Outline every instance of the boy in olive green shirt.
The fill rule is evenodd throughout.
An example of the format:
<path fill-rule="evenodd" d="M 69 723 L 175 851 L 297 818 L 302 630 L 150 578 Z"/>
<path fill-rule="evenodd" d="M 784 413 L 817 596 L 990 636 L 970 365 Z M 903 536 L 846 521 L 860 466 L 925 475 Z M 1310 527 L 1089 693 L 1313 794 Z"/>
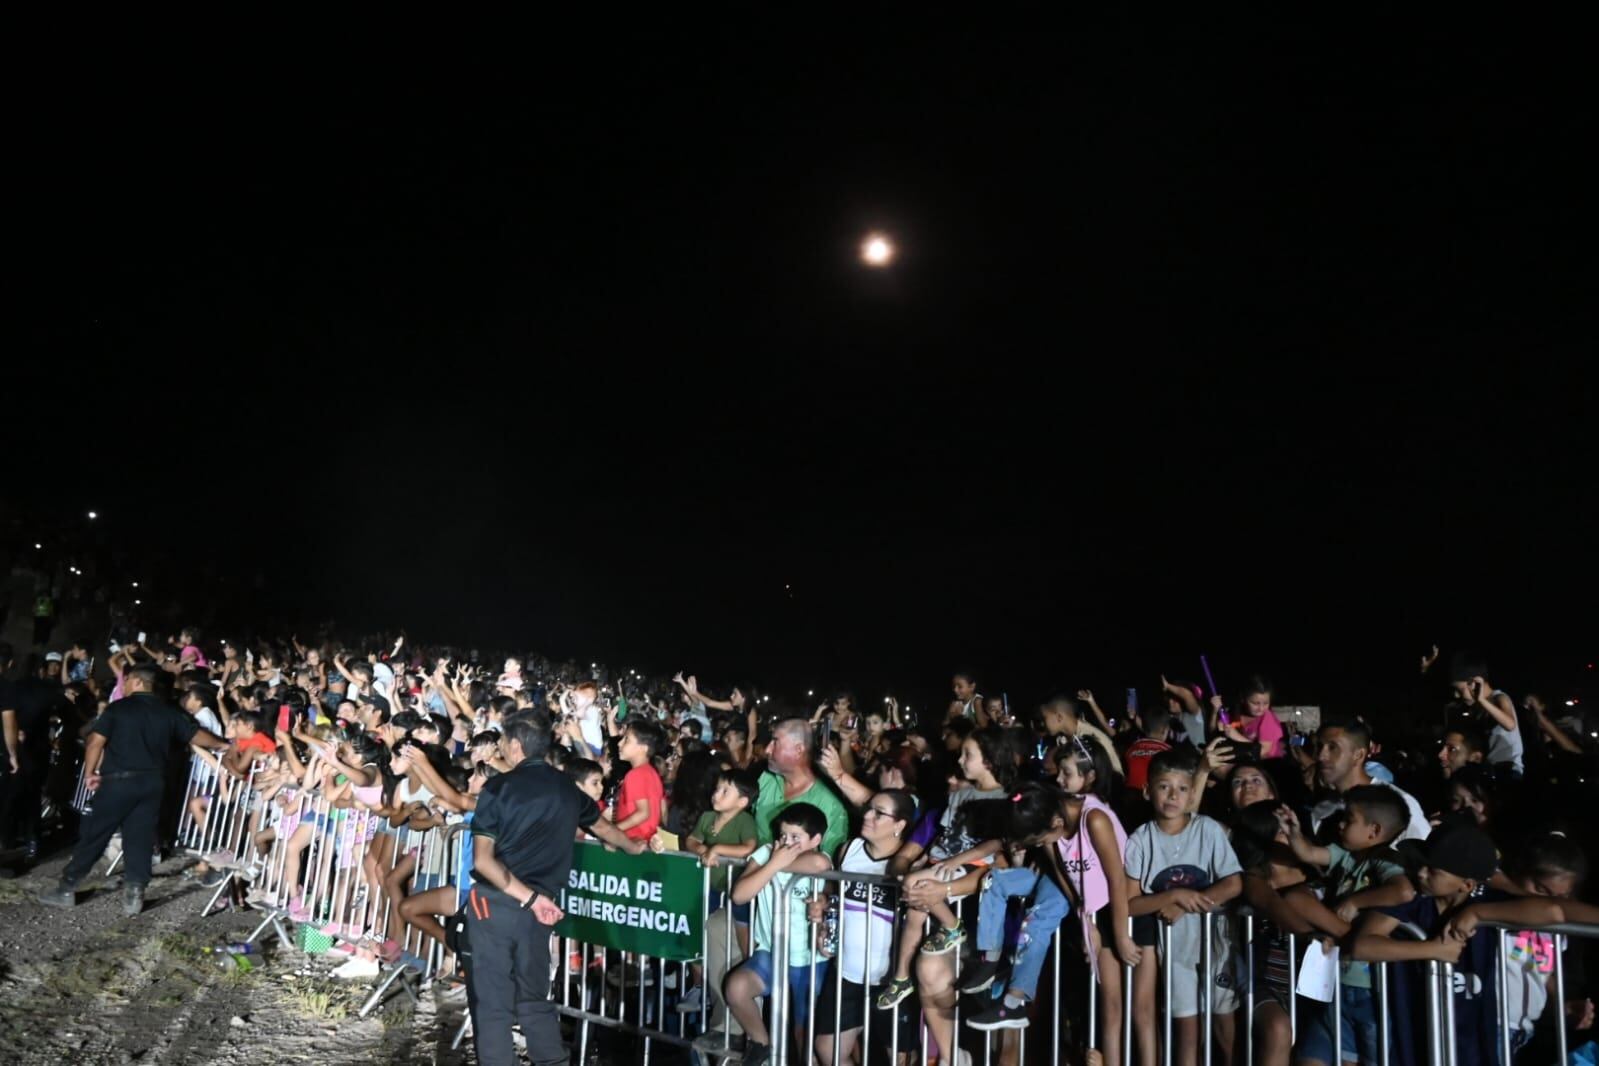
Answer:
<path fill-rule="evenodd" d="M 758 833 L 752 810 L 758 794 L 758 787 L 750 775 L 735 770 L 722 772 L 712 799 L 712 809 L 703 813 L 685 842 L 685 848 L 700 857 L 703 864 L 711 868 L 707 914 L 721 909 L 729 885 L 729 866 L 720 862 L 723 858 L 746 859 L 756 850 Z M 747 958 L 749 953 L 750 903 L 732 904 L 731 915 L 740 951 Z M 685 994 L 678 1006 L 679 1012 L 692 1013 L 702 1009 L 701 966 L 695 963 L 692 967 L 696 987 Z"/>

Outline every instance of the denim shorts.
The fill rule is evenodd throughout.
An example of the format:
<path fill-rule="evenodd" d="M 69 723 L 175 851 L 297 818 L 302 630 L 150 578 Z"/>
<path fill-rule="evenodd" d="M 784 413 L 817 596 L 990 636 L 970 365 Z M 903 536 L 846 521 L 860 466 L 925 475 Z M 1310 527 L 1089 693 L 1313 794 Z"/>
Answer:
<path fill-rule="evenodd" d="M 1344 1062 L 1364 1062 L 1373 1063 L 1381 1061 L 1379 1050 L 1378 1023 L 1374 994 L 1371 989 L 1341 984 L 1341 1022 L 1342 1038 L 1341 1051 Z M 1333 1059 L 1333 1005 L 1329 1003 L 1319 1010 L 1302 1031 L 1295 1061 L 1312 1060 L 1336 1066 Z"/>
<path fill-rule="evenodd" d="M 811 984 L 812 967 L 808 965 L 788 967 L 790 1016 L 794 1025 L 803 1027 L 807 1025 L 814 996 Z M 769 950 L 760 950 L 755 952 L 737 969 L 748 969 L 761 979 L 762 995 L 770 996 L 773 987 L 772 978 L 773 959 Z M 827 960 L 816 960 L 815 975 L 819 988 L 825 980 L 829 964 Z"/>

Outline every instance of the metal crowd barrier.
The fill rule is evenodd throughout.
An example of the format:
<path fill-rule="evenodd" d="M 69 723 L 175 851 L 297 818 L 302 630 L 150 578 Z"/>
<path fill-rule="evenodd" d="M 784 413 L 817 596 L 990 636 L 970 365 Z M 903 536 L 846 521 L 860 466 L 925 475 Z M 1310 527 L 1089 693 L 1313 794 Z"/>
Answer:
<path fill-rule="evenodd" d="M 314 755 L 301 781 L 264 802 L 257 786 L 258 765 L 243 780 L 193 765 L 179 829 L 183 847 L 228 874 L 203 911 L 209 915 L 232 880 L 251 882 L 250 902 L 266 915 L 247 940 L 273 929 L 285 946 L 294 946 L 285 922 L 309 924 L 354 947 L 398 939 L 402 959 L 380 963 L 384 976 L 360 1011 L 365 1017 L 397 983 L 415 1003 L 415 981 L 433 979 L 445 961 L 444 948 L 394 914 L 396 896 L 383 886 L 402 861 L 415 861 L 403 891 L 406 896 L 454 882 L 462 865 L 463 824 L 424 830 L 392 829 L 385 867 L 374 871 L 365 862 L 385 820 L 365 808 L 336 808 L 316 789 L 305 787 L 319 768 Z M 733 1057 L 734 1018 L 723 1001 L 720 1032 L 713 1023 L 712 953 L 720 951 L 723 977 L 736 969 L 730 895 L 743 862 L 723 860 L 730 873 L 719 945 L 711 937 L 711 869 L 702 867 L 705 941 L 697 959 L 676 962 L 677 994 L 687 993 L 691 967 L 702 966 L 699 1010 L 669 1013 L 666 999 L 674 962 L 559 937 L 557 1010 L 579 1024 L 580 1061 L 586 1061 L 592 1026 L 643 1038 L 643 1066 L 648 1066 L 654 1041 L 692 1050 L 713 1061 Z M 905 922 L 898 879 L 832 870 L 810 876 L 813 901 L 831 884 L 830 908 L 865 900 L 860 1062 L 871 1055 L 876 996 L 894 968 L 904 936 L 922 932 L 919 911 Z M 1455 1066 L 1457 1055 L 1452 965 L 1430 961 L 1425 967 L 1428 1066 Z M 773 1066 L 789 1066 L 792 1010 L 786 968 L 790 897 L 782 893 L 773 918 L 773 980 L 768 1005 Z M 1229 940 L 1239 952 L 1241 1020 L 1244 1062 L 1255 1062 L 1256 914 L 1239 905 L 1230 909 Z M 1212 1066 L 1215 1037 L 1215 913 L 1201 915 L 1200 1062 Z M 1537 930 L 1554 937 L 1553 990 L 1546 1009 L 1553 1010 L 1561 1062 L 1566 1061 L 1563 948 L 1566 937 L 1599 938 L 1599 926 L 1568 924 Z M 1502 1066 L 1511 1062 L 1512 1036 L 1504 983 L 1512 925 L 1484 921 L 1481 926 L 1496 930 L 1497 1057 Z M 841 910 L 827 980 L 833 982 L 832 1066 L 842 1066 L 843 959 L 853 948 Z M 1158 922 L 1161 1063 L 1170 1066 L 1174 1056 L 1169 927 Z M 1044 968 L 1053 970 L 1049 1062 L 1062 1056 L 1063 951 L 1068 947 L 1057 927 Z M 1379 1022 L 1380 1066 L 1389 1066 L 1391 1052 L 1390 963 L 1371 963 Z M 1122 963 L 1121 1063 L 1131 1063 L 1135 1049 L 1134 968 Z M 1092 964 L 1082 965 L 1088 1047 L 1100 1048 L 1102 997 Z M 1300 938 L 1288 933 L 1286 940 L 1289 1033 L 1297 1048 L 1300 1007 L 1297 994 Z M 970 1040 L 960 1026 L 960 951 L 951 958 L 954 1048 L 937 1049 L 945 1063 Z M 894 1006 L 879 1023 L 891 1026 L 886 1048 L 890 1063 L 899 1063 L 901 1006 Z M 794 1066 L 815 1061 L 817 1013 L 813 1008 Z M 1342 1062 L 1341 982 L 1330 1003 L 1335 1062 Z M 811 983 L 813 1005 L 819 1001 L 819 925 L 812 922 Z M 878 976 L 871 964 L 877 935 L 888 935 L 887 972 Z M 1015 1062 L 1026 1063 L 1028 1028 L 1016 1030 Z M 919 1031 L 921 1062 L 929 1062 L 930 1032 L 924 1015 Z M 73 806 L 83 811 L 91 800 L 82 778 Z M 876 912 L 893 914 L 892 929 L 876 932 Z M 197 796 L 207 802 L 203 818 L 194 818 L 188 803 Z M 992 1063 L 993 1032 L 984 1034 L 984 1066 Z M 259 840 L 266 828 L 275 831 L 269 845 Z M 847 896 L 849 886 L 862 886 L 858 899 Z M 964 914 L 963 899 L 954 901 L 957 918 Z M 459 1045 L 470 1025 L 469 1019 L 454 1040 Z M 1041 996 L 1029 1008 L 1041 1017 Z M 620 969 L 613 990 L 612 962 Z"/>
<path fill-rule="evenodd" d="M 816 1058 L 818 1006 L 823 996 L 816 974 L 825 960 L 829 967 L 824 981 L 832 983 L 832 1066 L 843 1065 L 842 1024 L 845 1001 L 843 960 L 858 949 L 862 954 L 857 968 L 867 980 L 861 984 L 861 1024 L 857 1027 L 861 1061 L 875 1051 L 886 1051 L 892 1064 L 900 1059 L 902 1004 L 880 1012 L 874 1002 L 894 970 L 903 935 L 920 936 L 920 921 L 903 921 L 898 879 L 832 870 L 810 876 L 813 901 L 821 894 L 821 885 L 833 885 L 829 908 L 857 904 L 867 916 L 859 945 L 851 937 L 840 909 L 833 954 L 824 960 L 817 948 L 822 926 L 812 922 L 811 976 L 812 1006 L 797 1058 L 790 1055 L 792 1006 L 786 972 L 790 898 L 780 894 L 773 920 L 773 978 L 767 1009 L 773 1066 L 812 1062 Z M 712 994 L 713 952 L 721 955 L 723 979 L 748 957 L 735 957 L 729 896 L 723 899 L 728 912 L 717 943 L 709 921 L 710 869 L 703 869 L 702 899 L 706 899 L 705 941 L 698 959 L 676 963 L 676 988 L 684 993 L 691 965 L 703 965 L 700 1008 L 679 1016 L 685 1024 L 671 1032 L 665 994 L 672 977 L 672 961 L 638 956 L 637 980 L 626 970 L 620 988 L 612 988 L 611 965 L 624 954 L 618 950 L 563 937 L 560 944 L 558 1011 L 578 1023 L 578 1061 L 586 1061 L 592 1026 L 643 1038 L 643 1063 L 648 1066 L 654 1041 L 691 1048 L 707 1059 L 718 1060 L 739 1054 L 731 1044 L 736 1023 L 723 1001 L 721 1026 L 712 1023 Z M 1061 1049 L 1063 1032 L 1061 968 L 1062 936 L 1057 927 L 1050 943 L 1055 993 L 1050 999 L 1051 1048 Z M 957 1048 L 974 1041 L 976 1030 L 962 1030 L 959 952 L 951 956 L 951 1027 Z M 887 937 L 883 974 L 873 964 L 873 949 L 882 935 Z M 919 1024 L 919 1051 L 925 1063 L 931 1048 L 929 1027 Z M 995 1033 L 983 1033 L 984 1063 L 992 1062 Z M 1027 1028 L 1016 1035 L 1017 1060 L 1026 1060 Z M 1097 1032 L 1093 986 L 1088 989 L 1090 1028 Z M 874 1026 L 889 1025 L 888 1037 L 873 1047 Z M 729 895 L 743 862 L 733 861 L 730 865 Z M 879 931 L 877 913 L 891 915 L 890 928 Z M 687 1034 L 692 1019 L 704 1033 L 697 1041 Z M 964 898 L 954 903 L 957 917 L 964 917 Z M 956 1048 L 938 1049 L 945 1062 Z M 469 1028 L 464 1024 L 455 1041 L 459 1043 Z M 847 894 L 850 886 L 858 886 L 857 896 Z M 1130 1025 L 1131 1011 L 1124 1011 L 1125 1024 Z"/>
<path fill-rule="evenodd" d="M 211 915 L 225 892 L 249 887 L 247 901 L 265 916 L 245 940 L 253 943 L 270 928 L 286 948 L 297 946 L 288 924 L 308 926 L 355 951 L 365 948 L 376 952 L 382 979 L 359 1012 L 364 1017 L 376 1007 L 396 983 L 415 1004 L 417 982 L 433 980 L 445 964 L 445 947 L 399 917 L 396 899 L 452 884 L 461 870 L 466 825 L 458 823 L 421 830 L 387 825 L 389 820 L 362 806 L 338 807 L 310 783 L 321 767 L 314 754 L 300 779 L 265 796 L 259 782 L 265 764 L 255 763 L 244 780 L 193 759 L 178 832 L 182 848 L 225 875 L 201 913 Z M 379 835 L 390 837 L 385 866 L 375 867 L 366 862 Z M 394 884 L 393 873 L 403 861 L 413 865 L 403 884 Z M 190 803 L 204 801 L 203 817 L 195 817 Z M 270 843 L 262 838 L 271 829 Z M 440 919 L 456 912 L 453 906 Z"/>

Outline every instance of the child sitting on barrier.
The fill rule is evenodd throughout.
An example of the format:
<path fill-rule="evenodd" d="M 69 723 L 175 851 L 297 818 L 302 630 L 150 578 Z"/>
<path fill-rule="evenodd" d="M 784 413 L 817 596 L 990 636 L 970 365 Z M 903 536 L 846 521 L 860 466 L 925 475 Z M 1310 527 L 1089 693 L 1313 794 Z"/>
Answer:
<path fill-rule="evenodd" d="M 1494 937 L 1482 927 L 1463 937 L 1466 923 L 1451 929 L 1444 916 L 1470 902 L 1497 868 L 1496 851 L 1490 838 L 1472 825 L 1446 821 L 1422 841 L 1404 841 L 1397 850 L 1413 869 L 1417 894 L 1410 902 L 1365 913 L 1357 927 L 1351 955 L 1364 962 L 1413 964 L 1389 967 L 1388 998 L 1391 1066 L 1408 1066 L 1425 1061 L 1428 1055 L 1428 976 L 1422 962 L 1443 962 L 1456 967 L 1451 984 L 1455 1029 L 1445 1037 L 1456 1040 L 1456 1066 L 1483 1066 L 1497 1061 L 1495 994 Z M 1417 937 L 1396 937 L 1402 928 Z"/>
<path fill-rule="evenodd" d="M 1241 891 L 1241 869 L 1223 828 L 1208 816 L 1188 812 L 1197 762 L 1191 750 L 1174 749 L 1153 756 L 1144 796 L 1153 805 L 1153 818 L 1129 836 L 1126 853 L 1130 915 L 1135 918 L 1135 941 L 1142 946 L 1155 946 L 1156 919 L 1169 927 L 1163 951 L 1144 951 L 1135 970 L 1134 1015 L 1141 1066 L 1154 1066 L 1156 1055 L 1157 972 L 1163 965 L 1169 969 L 1171 1000 L 1165 1006 L 1174 1022 L 1173 1060 L 1181 1066 L 1194 1066 L 1198 1059 L 1201 980 L 1208 985 L 1216 1036 L 1226 1052 L 1231 1050 L 1231 1020 L 1237 998 L 1223 975 L 1230 974 L 1229 942 L 1222 915 L 1214 916 L 1209 973 L 1203 973 L 1203 914 L 1216 912 Z"/>
<path fill-rule="evenodd" d="M 1109 1062 L 1121 1062 L 1122 981 L 1121 962 L 1135 965 L 1141 955 L 1128 930 L 1125 877 L 1126 834 L 1109 803 L 1115 782 L 1108 755 L 1096 738 L 1073 736 L 1068 744 L 1056 748 L 1057 782 L 1063 791 L 1056 809 L 1047 811 L 1047 822 L 1025 829 L 1027 842 L 1053 846 L 1059 851 L 1060 869 L 1077 902 L 1090 973 L 1098 977 L 1103 1017 L 1100 1039 Z M 1066 898 L 1049 878 L 1037 877 L 1023 943 L 1019 940 L 1004 1001 L 968 1020 L 975 1029 L 1021 1028 L 1027 1024 L 1027 1004 L 1034 996 L 1047 943 L 1065 912 Z M 1009 871 L 996 870 L 989 876 L 996 886 L 1009 881 L 1009 888 L 985 889 L 979 918 L 978 943 L 984 959 L 962 978 L 962 992 L 983 991 L 999 976 L 1001 951 L 996 946 L 1003 934 L 1005 897 L 1029 886 Z M 1060 917 L 1050 924 L 1039 901 L 1051 895 L 1061 897 Z M 1018 819 L 1024 814 L 1025 802 L 1014 805 Z"/>
<path fill-rule="evenodd" d="M 753 955 L 727 976 L 724 991 L 726 1002 L 747 1035 L 748 1045 L 743 1058 L 744 1066 L 763 1066 L 770 1053 L 771 1038 L 756 1001 L 763 996 L 770 1000 L 780 981 L 788 986 L 788 1015 L 796 1039 L 803 1039 L 816 991 L 811 984 L 814 946 L 807 905 L 820 883 L 804 876 L 832 869 L 829 859 L 819 850 L 827 827 L 825 815 L 814 805 L 801 802 L 785 807 L 772 821 L 774 844 L 761 846 L 751 857 L 752 865 L 732 886 L 729 899 L 736 905 L 754 901 L 752 929 Z M 786 959 L 774 959 L 779 899 L 787 895 Z M 818 982 L 826 981 L 827 961 L 815 960 L 814 973 Z"/>
<path fill-rule="evenodd" d="M 939 824 L 938 835 L 926 853 L 932 864 L 904 876 L 907 890 L 920 881 L 952 882 L 962 877 L 966 865 L 979 866 L 997 851 L 997 842 L 972 833 L 962 808 L 975 801 L 1008 797 L 1017 775 L 1016 753 L 1002 728 L 986 726 L 962 740 L 959 764 L 965 785 L 950 794 Z M 923 943 L 920 935 L 927 921 L 914 911 L 899 947 L 894 978 L 877 1000 L 878 1009 L 888 1010 L 911 994 L 910 965 L 919 948 L 924 955 L 940 955 L 957 951 L 966 937 L 948 899 L 932 905 L 927 912 L 939 926 Z M 913 841 L 895 860 L 901 869 L 915 863 L 921 852 Z"/>
<path fill-rule="evenodd" d="M 1324 871 L 1323 898 L 1342 922 L 1354 923 L 1362 912 L 1375 908 L 1402 904 L 1414 898 L 1415 892 L 1396 856 L 1387 846 L 1408 826 L 1409 812 L 1400 795 L 1391 788 L 1376 784 L 1351 787 L 1345 794 L 1338 843 L 1318 848 L 1302 832 L 1297 818 L 1287 805 L 1278 807 L 1278 818 L 1294 856 L 1301 862 Z M 1355 1051 L 1363 1063 L 1378 1063 L 1379 1039 L 1369 966 L 1344 958 L 1340 967 L 1339 1018 L 1344 1052 Z M 1304 1063 L 1334 1064 L 1333 1009 L 1330 1004 L 1310 1017 L 1299 1038 L 1298 1059 Z"/>
<path fill-rule="evenodd" d="M 473 852 L 470 827 L 475 813 L 476 799 L 485 783 L 500 772 L 487 763 L 480 763 L 470 776 L 466 793 L 460 798 L 465 809 L 460 818 L 466 828 L 461 834 L 459 845 L 459 861 L 454 870 L 449 872 L 449 883 L 423 888 L 419 881 L 418 890 L 405 897 L 398 906 L 401 920 L 442 947 L 446 946 L 445 929 L 438 919 L 458 912 L 473 882 L 472 868 Z M 420 971 L 426 968 L 418 954 L 387 952 L 385 962 L 403 961 Z"/>
<path fill-rule="evenodd" d="M 758 785 L 753 776 L 736 771 L 725 771 L 719 775 L 709 811 L 704 812 L 684 843 L 685 849 L 699 856 L 704 866 L 711 868 L 706 915 L 720 911 L 728 891 L 729 866 L 720 859 L 747 859 L 757 848 L 757 830 L 752 811 L 758 795 Z M 735 934 L 741 957 L 749 957 L 750 904 L 746 903 L 731 906 Z M 701 987 L 703 981 L 702 966 L 696 962 L 691 969 L 695 987 L 684 995 L 677 1009 L 685 1013 L 699 1012 L 703 1006 Z"/>

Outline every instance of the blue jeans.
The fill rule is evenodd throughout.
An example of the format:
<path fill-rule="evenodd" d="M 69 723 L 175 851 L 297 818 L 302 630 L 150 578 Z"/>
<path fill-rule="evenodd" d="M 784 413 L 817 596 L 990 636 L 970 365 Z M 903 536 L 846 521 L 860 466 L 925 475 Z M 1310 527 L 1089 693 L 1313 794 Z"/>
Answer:
<path fill-rule="evenodd" d="M 1373 990 L 1340 983 L 1341 1013 L 1341 1052 L 1345 1062 L 1375 1063 L 1380 1061 L 1377 1010 Z M 1312 1060 L 1338 1066 L 1333 1060 L 1334 1051 L 1332 1034 L 1333 1008 L 1330 1002 L 1317 1012 L 1310 1025 L 1302 1028 L 1297 1058 L 1301 1060 Z"/>
<path fill-rule="evenodd" d="M 977 946 L 983 952 L 999 950 L 1003 947 L 1007 906 L 1009 898 L 1031 896 L 1016 943 L 1008 989 L 1031 998 L 1036 992 L 1040 972 L 1053 935 L 1069 912 L 1068 902 L 1052 879 L 1027 868 L 993 869 L 980 895 Z"/>

